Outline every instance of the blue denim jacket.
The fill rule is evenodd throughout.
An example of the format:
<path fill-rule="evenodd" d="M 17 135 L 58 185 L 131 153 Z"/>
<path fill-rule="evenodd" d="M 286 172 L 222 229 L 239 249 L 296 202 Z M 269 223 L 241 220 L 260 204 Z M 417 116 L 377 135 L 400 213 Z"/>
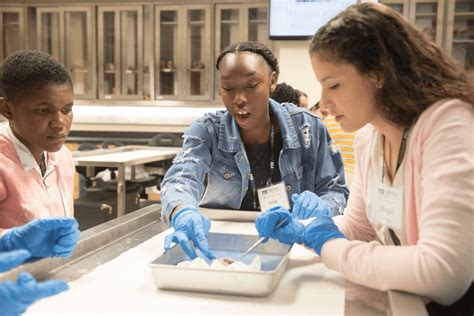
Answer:
<path fill-rule="evenodd" d="M 161 186 L 162 217 L 165 222 L 169 224 L 169 214 L 179 204 L 204 205 L 210 208 L 239 209 L 249 186 L 250 165 L 245 153 L 237 123 L 228 111 L 219 111 L 215 113 L 209 113 L 196 121 L 184 132 L 183 150 L 175 158 L 171 167 L 166 174 Z M 270 107 L 279 124 L 282 137 L 282 149 L 280 153 L 279 164 L 282 179 L 286 184 L 288 196 L 308 190 L 314 192 L 326 202 L 332 215 L 340 214 L 345 206 L 349 191 L 345 184 L 343 166 L 341 155 L 334 147 L 325 126 L 319 118 L 307 111 L 292 104 L 282 104 L 270 99 Z M 206 188 L 203 181 L 208 174 L 208 183 Z"/>

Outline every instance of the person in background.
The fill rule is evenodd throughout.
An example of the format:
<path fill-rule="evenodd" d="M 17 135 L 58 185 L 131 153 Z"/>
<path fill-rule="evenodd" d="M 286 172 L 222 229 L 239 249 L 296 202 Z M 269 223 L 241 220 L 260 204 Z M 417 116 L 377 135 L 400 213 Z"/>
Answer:
<path fill-rule="evenodd" d="M 354 144 L 355 136 L 357 131 L 347 132 L 344 131 L 339 123 L 335 121 L 335 117 L 331 115 L 327 115 L 324 120 L 326 126 L 329 134 L 332 140 L 334 145 L 341 154 L 343 160 L 346 183 L 350 186 L 351 185 L 354 173 L 355 156 L 354 153 Z"/>
<path fill-rule="evenodd" d="M 5 272 L 21 264 L 30 259 L 35 260 L 42 258 L 53 257 L 61 257 L 66 258 L 70 257 L 80 237 L 77 220 L 71 218 L 50 218 L 34 220 L 20 227 L 16 227 L 3 232 L 0 238 L 0 273 Z M 5 281 L 0 283 L 0 315 L 18 315 L 24 313 L 29 306 L 40 299 L 54 295 L 68 289 L 67 283 L 63 281 L 53 280 L 43 282 L 39 282 L 30 274 L 26 272 L 21 272 L 16 282 L 10 281 Z"/>
<path fill-rule="evenodd" d="M 341 154 L 343 159 L 346 183 L 350 186 L 351 185 L 354 173 L 354 142 L 356 131 L 348 132 L 343 131 L 339 123 L 335 121 L 334 116 L 328 115 L 328 111 L 320 108 L 320 103 L 319 101 L 309 110 L 313 113 L 323 119 L 333 143 L 337 150 L 339 150 Z"/>
<path fill-rule="evenodd" d="M 416 294 L 426 298 L 428 312 L 433 315 L 474 315 L 473 269 L 474 211 L 473 201 L 474 183 L 474 144 L 472 140 L 474 121 L 474 86 L 472 80 L 428 37 L 393 10 L 381 4 L 363 3 L 349 7 L 318 30 L 309 44 L 313 71 L 322 86 L 321 107 L 329 112 L 347 133 L 359 130 L 355 142 L 356 161 L 355 174 L 347 207 L 343 215 L 332 218 L 319 214 L 306 228 L 284 208 L 275 208 L 261 215 L 255 223 L 261 236 L 275 238 L 285 243 L 301 243 L 317 252 L 326 266 L 339 272 L 350 281 L 380 290 L 398 290 Z M 280 228 L 275 227 L 285 218 L 290 219 Z"/>
<path fill-rule="evenodd" d="M 270 97 L 271 98 L 281 104 L 284 103 L 291 103 L 295 105 L 299 106 L 299 95 L 295 89 L 290 85 L 284 82 L 282 83 L 276 84 L 276 85 L 273 91 L 271 92 Z"/>
<path fill-rule="evenodd" d="M 307 108 L 308 106 L 308 95 L 305 93 L 301 91 L 296 89 L 295 91 L 297 92 L 298 96 L 298 106 L 300 107 Z"/>
<path fill-rule="evenodd" d="M 269 97 L 275 88 L 279 71 L 278 63 L 272 52 L 263 44 L 256 42 L 240 42 L 225 48 L 217 58 L 216 67 L 219 73 L 219 91 L 227 110 L 208 114 L 194 122 L 184 133 L 183 151 L 178 154 L 163 180 L 161 194 L 163 220 L 174 228 L 174 233 L 165 237 L 165 249 L 169 249 L 172 243 L 179 243 L 192 260 L 197 255 L 189 243 L 190 239 L 207 257 L 212 258 L 206 238 L 211 223 L 198 210 L 198 205 L 216 209 L 259 210 L 259 204 L 256 189 L 284 181 L 293 206 L 293 211 L 298 218 L 308 218 L 323 209 L 332 215 L 337 214 L 345 206 L 348 190 L 345 184 L 341 157 L 339 153 L 330 151 L 327 131 L 322 122 L 304 109 L 288 104 L 282 105 Z M 207 187 L 203 184 L 207 175 Z"/>
<path fill-rule="evenodd" d="M 328 111 L 320 108 L 320 103 L 319 101 L 315 103 L 310 109 L 311 112 L 322 119 L 323 121 L 328 115 Z"/>
<path fill-rule="evenodd" d="M 0 229 L 20 226 L 35 218 L 58 216 L 73 216 L 74 163 L 71 153 L 64 145 L 72 123 L 73 92 L 72 81 L 66 69 L 50 55 L 44 52 L 31 50 L 19 50 L 7 57 L 3 62 L 0 72 L 0 81 L 4 95 L 4 100 L 0 105 L 3 116 L 8 120 L 9 124 L 0 130 Z"/>

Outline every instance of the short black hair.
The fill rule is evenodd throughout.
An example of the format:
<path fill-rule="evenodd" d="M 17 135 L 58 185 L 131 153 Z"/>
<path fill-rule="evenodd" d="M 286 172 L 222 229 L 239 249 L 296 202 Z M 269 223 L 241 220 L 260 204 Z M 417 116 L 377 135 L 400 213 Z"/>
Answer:
<path fill-rule="evenodd" d="M 263 44 L 259 42 L 253 41 L 249 41 L 245 42 L 240 42 L 232 44 L 228 46 L 222 50 L 217 58 L 216 63 L 216 69 L 219 70 L 219 65 L 224 56 L 230 53 L 245 52 L 249 52 L 257 54 L 261 56 L 266 62 L 269 66 L 271 70 L 275 72 L 278 77 L 279 73 L 279 67 L 277 59 L 269 48 Z"/>
<path fill-rule="evenodd" d="M 276 101 L 280 103 L 292 103 L 296 105 L 299 105 L 299 98 L 300 96 L 296 90 L 290 85 L 284 82 L 276 85 L 275 90 L 271 93 L 270 97 Z"/>
<path fill-rule="evenodd" d="M 0 73 L 0 84 L 4 97 L 9 100 L 13 101 L 21 97 L 31 89 L 43 87 L 49 85 L 59 85 L 68 84 L 72 87 L 72 80 L 66 68 L 49 54 L 45 52 L 37 50 L 18 50 L 7 57 L 2 63 Z"/>

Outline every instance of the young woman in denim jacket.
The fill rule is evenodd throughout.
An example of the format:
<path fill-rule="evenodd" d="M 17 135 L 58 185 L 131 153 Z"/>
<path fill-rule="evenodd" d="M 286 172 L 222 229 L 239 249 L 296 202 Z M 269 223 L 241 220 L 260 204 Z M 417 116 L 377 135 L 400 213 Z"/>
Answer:
<path fill-rule="evenodd" d="M 209 220 L 198 212 L 198 204 L 211 208 L 256 210 L 259 206 L 254 189 L 284 180 L 288 194 L 292 200 L 294 215 L 301 219 L 309 218 L 319 212 L 326 212 L 331 215 L 339 214 L 345 206 L 348 190 L 345 184 L 342 159 L 339 153 L 332 148 L 330 138 L 322 121 L 311 113 L 292 104 L 280 104 L 269 97 L 276 85 L 279 71 L 277 60 L 265 45 L 255 42 L 245 42 L 232 45 L 223 50 L 217 59 L 216 67 L 219 72 L 219 91 L 227 110 L 209 114 L 193 123 L 185 132 L 183 148 L 164 178 L 161 194 L 163 219 L 176 230 L 165 239 L 165 249 L 169 249 L 172 242 L 179 243 L 191 258 L 195 258 L 196 254 L 189 244 L 189 239 L 209 258 L 213 257 L 208 247 L 206 238 L 210 225 Z M 207 189 L 204 183 L 206 175 L 208 180 Z M 255 181 L 251 182 L 251 175 L 255 176 Z"/>

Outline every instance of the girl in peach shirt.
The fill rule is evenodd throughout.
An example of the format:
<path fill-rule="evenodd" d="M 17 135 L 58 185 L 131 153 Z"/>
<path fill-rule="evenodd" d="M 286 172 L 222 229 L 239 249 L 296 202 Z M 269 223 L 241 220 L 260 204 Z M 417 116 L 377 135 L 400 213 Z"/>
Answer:
<path fill-rule="evenodd" d="M 425 35 L 391 9 L 381 4 L 363 3 L 349 7 L 317 31 L 310 44 L 311 61 L 317 79 L 322 85 L 321 107 L 330 113 L 346 132 L 359 130 L 355 142 L 355 173 L 347 206 L 343 214 L 332 219 L 321 212 L 307 227 L 303 226 L 286 209 L 276 208 L 263 214 L 255 221 L 260 235 L 275 238 L 289 244 L 297 242 L 315 250 L 329 268 L 339 271 L 348 280 L 381 290 L 399 290 L 418 294 L 431 301 L 427 306 L 429 314 L 470 315 L 474 313 L 473 266 L 474 170 L 473 113 L 474 87 L 466 72 L 456 67 L 455 63 Z M 283 219 L 290 219 L 280 228 L 274 229 Z"/>

